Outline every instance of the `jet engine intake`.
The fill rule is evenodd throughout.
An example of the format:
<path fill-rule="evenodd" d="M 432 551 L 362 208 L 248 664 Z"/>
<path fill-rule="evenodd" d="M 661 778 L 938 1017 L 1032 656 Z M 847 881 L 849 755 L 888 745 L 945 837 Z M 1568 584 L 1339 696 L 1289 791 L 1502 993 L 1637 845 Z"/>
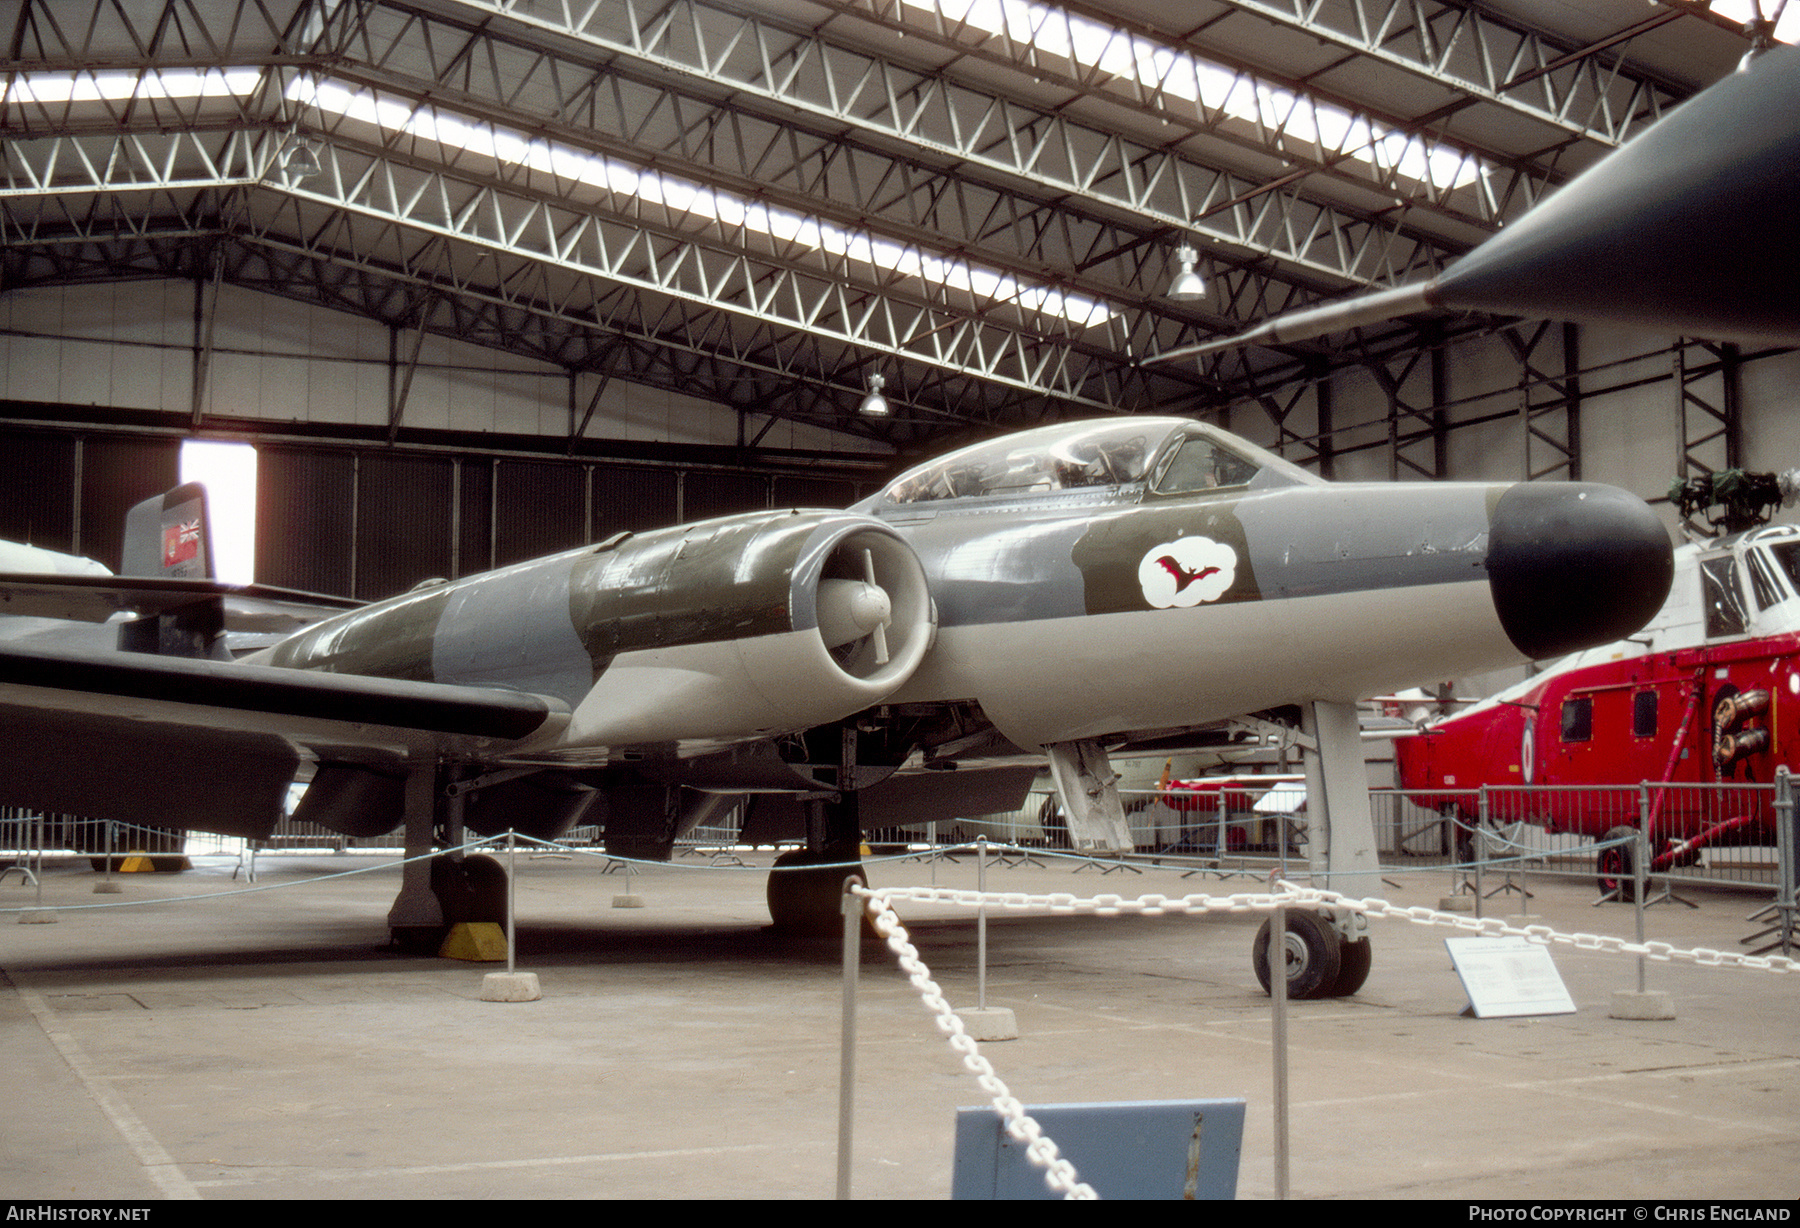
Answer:
<path fill-rule="evenodd" d="M 882 702 L 915 672 L 935 636 L 935 614 L 923 567 L 913 549 L 893 529 L 872 518 L 841 512 L 807 511 L 728 518 L 640 539 L 621 547 L 593 577 L 588 643 L 614 648 L 569 726 L 568 742 L 612 748 L 679 742 L 688 751 L 802 730 L 835 721 Z"/>

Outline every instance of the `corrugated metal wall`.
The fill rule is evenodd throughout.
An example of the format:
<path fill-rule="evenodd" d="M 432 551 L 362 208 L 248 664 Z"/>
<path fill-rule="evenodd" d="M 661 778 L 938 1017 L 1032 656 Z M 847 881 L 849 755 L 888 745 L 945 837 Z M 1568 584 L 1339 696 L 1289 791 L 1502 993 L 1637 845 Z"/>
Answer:
<path fill-rule="evenodd" d="M 774 506 L 844 507 L 858 496 L 849 480 L 761 474 L 717 469 L 447 454 L 398 453 L 387 449 L 258 444 L 257 579 L 261 583 L 372 600 L 393 594 L 433 577 L 453 578 L 632 532 Z M 0 427 L 0 537 L 88 555 L 117 568 L 125 512 L 131 505 L 178 484 L 179 439 Z"/>
<path fill-rule="evenodd" d="M 179 484 L 179 441 L 91 438 L 84 440 L 81 452 L 81 552 L 117 571 L 120 563 L 125 516 L 132 505 Z"/>
<path fill-rule="evenodd" d="M 258 449 L 258 483 L 256 549 L 256 579 L 261 583 L 336 595 L 352 595 L 353 549 L 357 494 L 354 453 L 267 446 Z"/>
<path fill-rule="evenodd" d="M 0 442 L 0 538 L 63 552 L 74 551 L 77 493 L 75 482 L 76 439 L 65 435 L 9 431 Z"/>
<path fill-rule="evenodd" d="M 694 521 L 770 508 L 769 479 L 764 475 L 690 470 L 684 474 L 681 521 Z"/>
<path fill-rule="evenodd" d="M 579 546 L 586 542 L 586 473 L 583 466 L 545 461 L 500 461 L 496 467 L 494 565 L 503 566 Z"/>
<path fill-rule="evenodd" d="M 453 578 L 456 557 L 456 541 L 452 499 L 456 465 L 450 458 L 399 456 L 370 452 L 358 455 L 355 597 L 374 598 L 401 592 L 428 578 Z"/>
<path fill-rule="evenodd" d="M 49 549 L 89 556 L 116 570 L 119 565 L 125 514 L 132 505 L 178 484 L 179 450 L 178 441 L 99 437 L 15 430 L 0 432 L 0 537 Z"/>
<path fill-rule="evenodd" d="M 777 475 L 774 480 L 772 505 L 776 507 L 837 508 L 847 507 L 861 497 L 853 483 L 836 479 L 800 477 Z"/>
<path fill-rule="evenodd" d="M 621 531 L 639 532 L 676 523 L 681 519 L 678 508 L 678 490 L 680 475 L 674 470 L 598 465 L 593 468 L 592 492 L 592 541 L 601 541 Z"/>

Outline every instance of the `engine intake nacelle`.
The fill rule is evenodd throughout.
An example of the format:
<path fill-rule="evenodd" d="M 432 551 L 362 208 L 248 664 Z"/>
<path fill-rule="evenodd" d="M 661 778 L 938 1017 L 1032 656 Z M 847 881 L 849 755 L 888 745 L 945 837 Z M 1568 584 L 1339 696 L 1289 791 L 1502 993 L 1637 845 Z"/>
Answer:
<path fill-rule="evenodd" d="M 677 741 L 693 746 L 780 734 L 831 722 L 883 701 L 913 674 L 932 642 L 936 625 L 924 571 L 913 549 L 891 528 L 871 518 L 839 512 L 807 511 L 741 516 L 645 535 L 598 555 L 573 578 L 572 606 L 593 660 L 605 663 L 566 731 L 565 742 L 614 748 Z"/>

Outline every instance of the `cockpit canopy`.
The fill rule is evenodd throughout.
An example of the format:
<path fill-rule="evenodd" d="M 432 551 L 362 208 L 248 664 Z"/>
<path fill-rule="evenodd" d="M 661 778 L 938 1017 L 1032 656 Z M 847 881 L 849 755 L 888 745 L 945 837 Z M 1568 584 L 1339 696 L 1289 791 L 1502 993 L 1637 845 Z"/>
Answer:
<path fill-rule="evenodd" d="M 1008 436 L 972 446 L 907 472 L 863 508 L 867 510 L 969 499 L 1025 500 L 1059 496 L 1058 501 L 1129 500 L 1150 497 L 1316 483 L 1320 480 L 1280 458 L 1216 428 L 1184 419 L 1132 417 L 1064 423 Z"/>

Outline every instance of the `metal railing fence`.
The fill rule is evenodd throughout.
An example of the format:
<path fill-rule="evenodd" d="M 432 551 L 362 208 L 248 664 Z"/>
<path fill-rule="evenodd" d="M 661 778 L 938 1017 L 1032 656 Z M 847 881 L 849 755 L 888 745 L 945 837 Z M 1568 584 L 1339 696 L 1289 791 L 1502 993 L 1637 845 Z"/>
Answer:
<path fill-rule="evenodd" d="M 1393 867 L 1462 865 L 1479 857 L 1501 871 L 1509 861 L 1542 872 L 1595 875 L 1596 843 L 1625 830 L 1644 834 L 1650 853 L 1649 876 L 1670 881 L 1771 888 L 1796 879 L 1795 869 L 1781 875 L 1775 784 L 1743 783 L 1715 785 L 1648 783 L 1639 785 L 1562 787 L 1495 785 L 1463 790 L 1370 790 L 1371 806 L 1380 857 Z M 1308 840 L 1304 787 L 1289 778 L 1271 777 L 1268 782 L 1242 778 L 1167 789 L 1121 790 L 1137 854 L 1192 858 L 1215 865 L 1253 865 L 1306 859 Z M 0 807 L 0 854 L 68 850 L 98 858 L 103 852 L 236 854 L 248 847 L 242 839 L 122 824 Z M 1034 788 L 1017 811 L 870 831 L 867 842 L 880 846 L 956 845 L 980 836 L 1021 847 L 1069 848 L 1070 842 L 1052 791 Z M 284 816 L 269 837 L 253 842 L 259 853 L 401 849 L 402 833 L 356 840 Z M 735 808 L 678 840 L 676 852 L 728 848 L 738 845 L 743 812 Z M 568 833 L 565 842 L 599 844 L 602 834 L 591 828 Z"/>

